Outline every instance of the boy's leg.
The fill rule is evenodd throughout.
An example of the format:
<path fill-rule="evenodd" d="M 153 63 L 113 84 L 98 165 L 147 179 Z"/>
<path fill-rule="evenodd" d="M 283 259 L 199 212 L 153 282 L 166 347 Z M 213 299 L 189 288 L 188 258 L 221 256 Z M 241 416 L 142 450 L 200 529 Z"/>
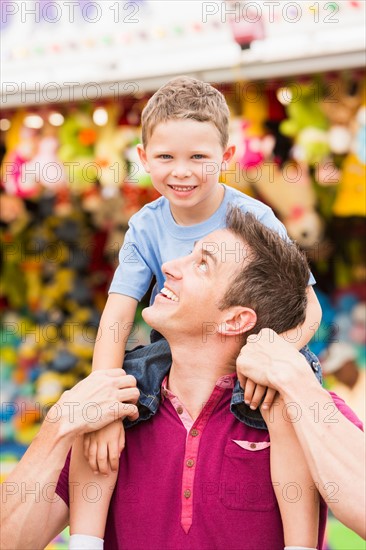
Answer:
<path fill-rule="evenodd" d="M 261 409 L 263 417 L 267 424 L 270 435 L 271 445 L 271 476 L 283 523 L 285 547 L 303 547 L 316 549 L 318 542 L 319 516 L 319 495 L 315 487 L 302 450 L 290 420 L 287 416 L 282 400 L 277 399 L 269 411 Z"/>
<path fill-rule="evenodd" d="M 109 506 L 112 495 L 117 478 L 117 472 L 112 472 L 107 476 L 100 474 L 94 474 L 84 456 L 83 449 L 83 437 L 79 437 L 75 442 L 72 448 L 70 467 L 70 535 L 86 535 L 100 539 L 104 539 L 105 528 Z M 99 544 L 96 539 L 94 548 L 102 548 Z M 89 541 L 89 548 L 93 542 L 91 538 Z"/>

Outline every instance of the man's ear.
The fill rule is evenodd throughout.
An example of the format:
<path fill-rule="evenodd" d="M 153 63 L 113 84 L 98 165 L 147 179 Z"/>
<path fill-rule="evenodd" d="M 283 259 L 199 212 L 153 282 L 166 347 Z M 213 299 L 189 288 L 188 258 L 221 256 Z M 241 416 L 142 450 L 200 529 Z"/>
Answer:
<path fill-rule="evenodd" d="M 233 336 L 245 333 L 252 329 L 256 324 L 257 320 L 257 316 L 254 310 L 250 308 L 242 307 L 239 306 L 237 307 L 230 308 L 224 312 L 224 320 L 219 324 L 218 331 L 221 334 L 229 336 Z"/>
<path fill-rule="evenodd" d="M 146 152 L 144 148 L 141 144 L 138 144 L 137 147 L 137 151 L 140 159 L 143 165 L 146 172 L 149 173 L 150 171 L 150 169 L 147 160 Z"/>

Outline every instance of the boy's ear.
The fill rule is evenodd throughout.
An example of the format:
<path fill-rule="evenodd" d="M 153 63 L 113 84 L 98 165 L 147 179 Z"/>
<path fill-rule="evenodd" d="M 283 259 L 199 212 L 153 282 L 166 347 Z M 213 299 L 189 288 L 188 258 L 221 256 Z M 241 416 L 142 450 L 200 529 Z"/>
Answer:
<path fill-rule="evenodd" d="M 238 307 L 229 308 L 229 309 L 225 311 L 224 318 L 223 322 L 219 323 L 218 332 L 221 334 L 228 336 L 235 336 L 247 332 L 253 328 L 256 324 L 257 320 L 257 316 L 255 312 L 250 308 L 242 307 L 238 306 Z"/>
<path fill-rule="evenodd" d="M 139 144 L 135 147 L 137 147 L 137 151 L 140 159 L 143 165 L 146 172 L 149 173 L 150 171 L 147 160 L 146 153 L 145 149 L 144 149 L 143 145 Z"/>
<path fill-rule="evenodd" d="M 230 162 L 233 157 L 235 153 L 236 149 L 235 145 L 230 145 L 225 151 L 223 155 L 223 162 Z"/>

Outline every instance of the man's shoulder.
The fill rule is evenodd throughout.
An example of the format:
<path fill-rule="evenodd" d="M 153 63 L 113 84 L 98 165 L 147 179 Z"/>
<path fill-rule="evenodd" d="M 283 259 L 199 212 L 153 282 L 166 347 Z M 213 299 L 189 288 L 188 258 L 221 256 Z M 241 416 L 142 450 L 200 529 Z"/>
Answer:
<path fill-rule="evenodd" d="M 330 391 L 328 392 L 337 408 L 346 418 L 356 426 L 363 431 L 364 427 L 362 421 L 358 417 L 354 411 L 349 407 L 343 399 L 334 392 Z M 328 419 L 330 423 L 335 422 L 335 417 L 333 412 L 329 410 L 329 419 Z M 333 416 L 333 421 L 332 419 Z"/>

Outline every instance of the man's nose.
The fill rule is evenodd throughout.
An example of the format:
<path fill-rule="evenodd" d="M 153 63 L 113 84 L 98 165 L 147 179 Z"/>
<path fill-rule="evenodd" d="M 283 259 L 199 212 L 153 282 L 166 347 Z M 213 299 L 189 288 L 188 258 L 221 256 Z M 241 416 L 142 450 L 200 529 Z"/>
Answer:
<path fill-rule="evenodd" d="M 176 260 L 172 260 L 165 262 L 162 266 L 162 271 L 165 277 L 168 278 L 181 279 L 182 277 L 182 272 L 180 268 L 181 260 L 179 259 L 174 259 Z"/>

